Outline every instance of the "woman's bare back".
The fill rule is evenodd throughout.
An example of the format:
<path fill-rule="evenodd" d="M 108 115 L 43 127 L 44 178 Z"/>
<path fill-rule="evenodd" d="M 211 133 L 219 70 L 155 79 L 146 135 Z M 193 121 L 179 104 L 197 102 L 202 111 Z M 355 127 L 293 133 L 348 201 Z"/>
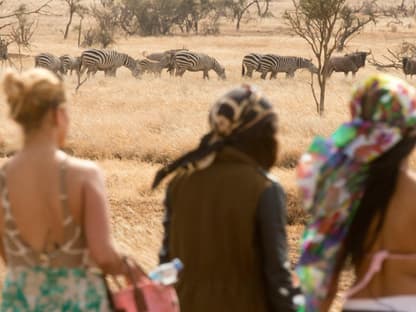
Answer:
<path fill-rule="evenodd" d="M 63 208 L 61 195 L 67 195 L 69 212 L 77 224 L 83 227 L 82 216 L 83 212 L 82 195 L 83 184 L 88 178 L 88 169 L 95 167 L 92 163 L 71 158 L 62 152 L 57 152 L 47 157 L 38 157 L 32 154 L 20 153 L 7 162 L 5 169 L 6 185 L 11 212 L 23 241 L 32 249 L 39 252 L 52 250 L 64 242 L 64 225 Z M 3 232 L 4 204 L 0 203 L 0 228 Z M 61 178 L 62 170 L 61 166 L 65 166 L 65 176 Z M 64 178 L 65 190 L 62 190 L 61 179 Z"/>
<path fill-rule="evenodd" d="M 376 298 L 389 296 L 404 295 L 416 295 L 416 242 L 414 238 L 416 234 L 416 173 L 407 169 L 400 171 L 396 190 L 389 205 L 384 222 L 383 228 L 363 263 L 356 269 L 357 281 L 362 280 L 370 265 L 372 257 L 378 251 L 385 250 L 392 254 L 405 255 L 414 255 L 414 259 L 386 259 L 383 264 L 381 271 L 375 274 L 372 280 L 366 288 L 352 297 L 359 298 Z"/>

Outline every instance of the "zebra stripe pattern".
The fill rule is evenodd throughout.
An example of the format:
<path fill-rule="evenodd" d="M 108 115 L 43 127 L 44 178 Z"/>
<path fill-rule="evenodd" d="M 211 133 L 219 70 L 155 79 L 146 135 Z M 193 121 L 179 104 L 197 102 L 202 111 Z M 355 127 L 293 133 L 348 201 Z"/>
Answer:
<path fill-rule="evenodd" d="M 119 67 L 124 66 L 129 69 L 134 77 L 137 77 L 140 73 L 135 60 L 127 54 L 116 52 L 118 51 L 110 50 L 90 49 L 82 52 L 81 56 L 80 73 L 81 76 L 87 69 L 87 75 L 94 74 L 99 70 L 104 72 L 106 76 L 116 76 L 116 71 Z"/>
<path fill-rule="evenodd" d="M 148 59 L 143 59 L 141 60 L 136 60 L 136 62 L 141 72 L 146 73 L 144 72 L 152 73 L 158 76 L 161 76 L 161 71 L 162 73 L 163 68 L 165 68 L 170 64 L 168 63 L 164 64 L 160 61 L 152 61 Z"/>
<path fill-rule="evenodd" d="M 196 53 L 188 51 L 180 51 L 175 54 L 174 59 L 174 64 L 176 71 L 176 76 L 182 76 L 186 70 L 193 72 L 199 71 L 203 71 L 203 79 L 210 79 L 208 74 L 209 70 L 213 70 L 217 73 L 218 77 L 222 79 L 226 79 L 225 70 L 223 66 L 214 58 L 202 53 Z"/>
<path fill-rule="evenodd" d="M 271 72 L 270 79 L 276 78 L 278 72 L 286 72 L 286 78 L 290 77 L 290 78 L 294 77 L 294 73 L 297 69 L 304 68 L 308 69 L 311 73 L 315 73 L 319 72 L 315 65 L 309 60 L 304 58 L 292 56 L 281 56 L 272 54 L 268 54 L 263 56 L 260 62 L 259 69 L 257 70 L 261 72 L 261 78 L 265 79 L 268 73 Z"/>
<path fill-rule="evenodd" d="M 39 55 L 35 56 L 35 67 L 41 67 L 49 70 L 55 73 L 56 74 L 61 73 L 59 74 L 63 74 L 64 72 L 63 64 L 59 58 L 49 53 L 40 53 Z"/>
<path fill-rule="evenodd" d="M 80 64 L 81 58 L 79 57 L 73 57 L 68 55 L 64 55 L 60 57 L 63 67 L 63 72 L 65 75 L 70 71 L 71 76 L 74 69 L 77 74 L 80 72 L 79 71 Z"/>
<path fill-rule="evenodd" d="M 252 73 L 259 68 L 260 62 L 263 56 L 262 54 L 253 53 L 249 53 L 251 54 L 248 54 L 243 57 L 242 66 L 242 76 L 252 77 Z"/>

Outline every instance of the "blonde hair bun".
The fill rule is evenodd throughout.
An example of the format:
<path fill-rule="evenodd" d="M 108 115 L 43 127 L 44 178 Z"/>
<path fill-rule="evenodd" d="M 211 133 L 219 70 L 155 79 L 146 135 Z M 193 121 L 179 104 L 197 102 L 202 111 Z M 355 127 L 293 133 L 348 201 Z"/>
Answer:
<path fill-rule="evenodd" d="M 10 113 L 13 118 L 20 109 L 22 100 L 22 96 L 24 93 L 24 85 L 20 78 L 19 74 L 13 70 L 9 70 L 4 74 L 3 83 L 4 91 L 6 95 L 8 104 L 10 108 Z"/>
<path fill-rule="evenodd" d="M 46 69 L 38 68 L 34 68 L 21 73 L 14 70 L 8 70 L 3 77 L 3 86 L 4 90 L 10 110 L 10 116 L 26 130 L 34 129 L 38 126 L 49 109 L 57 106 L 65 101 L 65 92 L 63 83 L 56 75 Z"/>

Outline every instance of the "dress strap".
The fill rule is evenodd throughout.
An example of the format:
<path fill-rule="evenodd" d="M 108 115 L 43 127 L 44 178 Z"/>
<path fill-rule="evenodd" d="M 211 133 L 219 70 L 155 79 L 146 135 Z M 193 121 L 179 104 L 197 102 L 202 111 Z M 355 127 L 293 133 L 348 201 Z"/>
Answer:
<path fill-rule="evenodd" d="M 5 219 L 7 219 L 10 212 L 10 206 L 8 198 L 8 194 L 6 176 L 5 170 L 7 166 L 6 162 L 4 165 L 0 167 L 0 200 L 2 201 L 3 209 L 5 213 Z"/>
<path fill-rule="evenodd" d="M 370 282 L 376 273 L 378 273 L 381 269 L 383 264 L 386 259 L 411 260 L 416 260 L 416 254 L 393 254 L 386 250 L 381 250 L 373 255 L 370 265 L 364 277 L 353 287 L 348 290 L 345 294 L 345 298 L 349 298 L 360 291 L 364 289 Z"/>
<path fill-rule="evenodd" d="M 3 189 L 5 186 L 6 179 L 5 178 L 4 167 L 3 165 L 0 169 L 0 195 L 3 191 Z"/>
<path fill-rule="evenodd" d="M 68 156 L 65 156 L 65 158 L 60 165 L 60 200 L 62 208 L 64 221 L 64 226 L 72 222 L 73 218 L 70 212 L 69 207 L 68 201 L 67 186 L 67 164 Z"/>

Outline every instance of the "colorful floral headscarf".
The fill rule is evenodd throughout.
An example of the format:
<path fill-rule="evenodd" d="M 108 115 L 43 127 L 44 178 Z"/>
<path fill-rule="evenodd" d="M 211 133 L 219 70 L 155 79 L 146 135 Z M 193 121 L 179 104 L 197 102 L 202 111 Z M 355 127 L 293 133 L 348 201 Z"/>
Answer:
<path fill-rule="evenodd" d="M 386 75 L 375 75 L 367 79 L 362 83 L 355 87 L 350 104 L 352 121 L 341 125 L 328 139 L 320 137 L 315 138 L 308 151 L 301 158 L 297 169 L 298 181 L 305 207 L 312 215 L 312 219 L 306 228 L 302 238 L 301 255 L 297 270 L 306 300 L 305 311 L 318 311 L 319 302 L 326 297 L 340 248 L 344 240 L 364 192 L 364 188 L 368 172 L 369 164 L 394 146 L 405 136 L 416 128 L 416 96 L 415 89 L 400 79 Z"/>

